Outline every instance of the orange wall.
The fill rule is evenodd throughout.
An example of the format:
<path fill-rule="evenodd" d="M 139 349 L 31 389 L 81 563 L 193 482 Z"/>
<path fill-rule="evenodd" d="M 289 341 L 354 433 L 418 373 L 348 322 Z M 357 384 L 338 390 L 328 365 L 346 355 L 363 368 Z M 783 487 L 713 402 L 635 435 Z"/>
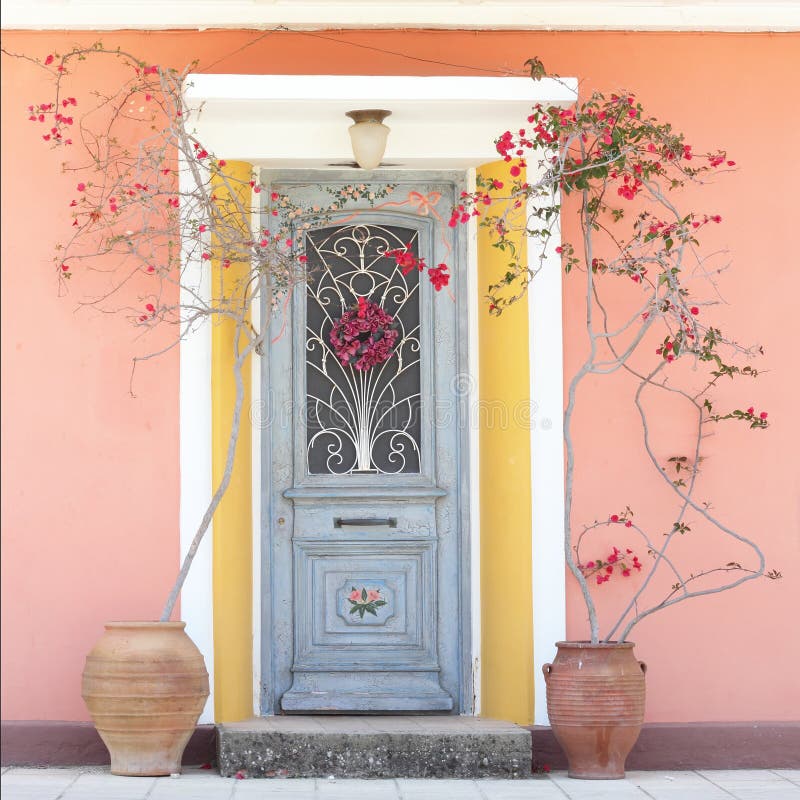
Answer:
<path fill-rule="evenodd" d="M 796 293 L 798 286 L 796 186 L 800 177 L 795 156 L 800 113 L 793 99 L 800 66 L 800 39 L 797 35 L 442 32 L 326 32 L 327 40 L 295 33 L 271 33 L 244 50 L 259 34 L 252 32 L 103 33 L 103 43 L 133 50 L 148 62 L 181 66 L 196 57 L 213 72 L 384 74 L 480 74 L 462 67 L 420 62 L 368 49 L 376 47 L 453 64 L 514 70 L 535 54 L 555 73 L 583 78 L 587 87 L 634 90 L 650 111 L 675 121 L 697 148 L 726 146 L 740 170 L 704 193 L 703 206 L 724 216 L 714 242 L 733 251 L 736 269 L 720 278 L 721 290 L 733 306 L 718 315 L 733 320 L 741 339 L 765 345 L 767 374 L 754 386 L 728 393 L 732 403 L 751 401 L 770 412 L 771 430 L 747 436 L 735 428 L 710 442 L 703 484 L 727 521 L 762 540 L 769 565 L 785 572 L 781 583 L 753 582 L 735 593 L 707 598 L 650 619 L 635 634 L 639 657 L 649 661 L 647 714 L 649 721 L 782 720 L 800 717 L 798 609 L 800 605 L 797 442 Z M 23 111 L 46 94 L 36 68 L 2 57 L 2 361 L 3 531 L 2 632 L 3 717 L 7 719 L 87 719 L 79 693 L 82 659 L 107 618 L 156 618 L 178 559 L 178 360 L 175 352 L 139 368 L 134 399 L 127 394 L 131 355 L 151 347 L 135 341 L 125 321 L 74 309 L 82 289 L 78 278 L 69 298 L 58 298 L 49 259 L 52 245 L 67 232 L 71 179 L 58 176 L 58 158 L 43 148 Z M 576 421 L 579 436 L 577 521 L 592 520 L 626 504 L 659 508 L 662 500 L 633 457 L 623 465 L 639 484 L 631 491 L 610 456 L 631 443 L 631 431 L 621 412 L 613 411 L 598 424 L 583 416 Z M 95 41 L 95 35 L 10 32 L 2 37 L 6 49 L 41 57 L 75 41 Z M 567 374 L 583 355 L 577 282 L 568 281 L 565 298 Z M 570 587 L 569 635 L 583 637 L 582 612 Z M 621 408 L 623 389 L 591 390 Z"/>

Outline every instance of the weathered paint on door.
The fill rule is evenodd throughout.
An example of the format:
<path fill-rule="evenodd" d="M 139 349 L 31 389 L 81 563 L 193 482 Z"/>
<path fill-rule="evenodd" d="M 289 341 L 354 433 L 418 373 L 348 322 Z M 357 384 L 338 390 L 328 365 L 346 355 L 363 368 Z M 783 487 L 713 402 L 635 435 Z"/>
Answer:
<path fill-rule="evenodd" d="M 448 291 L 435 292 L 425 273 L 401 271 L 386 251 L 407 247 L 431 266 L 446 260 L 454 272 L 464 244 L 453 240 L 446 222 L 457 190 L 456 182 L 409 174 L 388 182 L 356 184 L 329 176 L 267 173 L 271 201 L 265 216 L 273 232 L 290 224 L 293 246 L 302 248 L 308 260 L 308 278 L 276 305 L 271 348 L 265 358 L 266 423 L 264 442 L 264 572 L 262 712 L 462 712 L 470 693 L 464 655 L 468 642 L 468 592 L 465 545 L 467 500 L 464 411 L 458 378 L 466 352 L 466 296 L 455 281 Z M 375 303 L 394 318 L 396 336 L 391 357 L 365 370 L 340 363 L 329 336 L 336 322 L 360 301 Z"/>

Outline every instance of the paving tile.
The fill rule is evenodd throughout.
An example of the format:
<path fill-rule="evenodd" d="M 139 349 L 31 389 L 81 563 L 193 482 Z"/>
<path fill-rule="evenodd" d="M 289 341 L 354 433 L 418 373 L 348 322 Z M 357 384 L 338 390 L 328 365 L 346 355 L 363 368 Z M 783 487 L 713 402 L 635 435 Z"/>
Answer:
<path fill-rule="evenodd" d="M 776 769 L 770 771 L 782 777 L 795 783 L 800 783 L 800 769 Z"/>
<path fill-rule="evenodd" d="M 751 780 L 746 782 L 726 784 L 723 788 L 738 800 L 800 800 L 800 787 L 788 781 L 776 783 L 770 781 L 760 782 Z"/>
<path fill-rule="evenodd" d="M 10 784 L 17 785 L 21 783 L 60 784 L 66 785 L 73 781 L 77 776 L 81 774 L 79 770 L 58 770 L 12 767 L 2 775 L 3 785 Z"/>
<path fill-rule="evenodd" d="M 184 774 L 179 778 L 170 778 L 166 777 L 157 779 L 152 792 L 147 796 L 147 800 L 230 800 L 233 793 L 233 780 L 222 778 L 214 772 L 198 771 L 194 774 Z"/>
<path fill-rule="evenodd" d="M 559 787 L 569 797 L 578 800 L 603 800 L 607 798 L 614 798 L 614 800 L 646 800 L 647 794 L 628 779 L 614 780 L 585 780 L 569 778 L 566 773 L 555 772 L 550 774 L 551 781 Z"/>
<path fill-rule="evenodd" d="M 3 800 L 56 800 L 62 795 L 63 789 L 39 785 L 37 786 L 13 786 L 8 788 L 3 783 L 2 790 L 2 796 Z"/>
<path fill-rule="evenodd" d="M 729 781 L 741 782 L 746 781 L 756 781 L 761 782 L 778 781 L 784 778 L 771 770 L 753 770 L 743 769 L 741 770 L 697 770 L 698 774 L 702 775 L 718 785 L 724 782 Z"/>
<path fill-rule="evenodd" d="M 788 781 L 782 784 L 756 783 L 750 780 L 750 783 L 732 787 L 727 789 L 730 797 L 734 797 L 738 800 L 800 800 L 800 787 Z"/>
<path fill-rule="evenodd" d="M 475 784 L 484 800 L 565 800 L 565 796 L 562 790 L 547 778 L 535 778 L 519 780 L 484 779 L 475 780 Z"/>
<path fill-rule="evenodd" d="M 108 800 L 145 800 L 156 784 L 156 778 L 144 778 L 117 776 L 113 776 L 109 774 L 81 774 L 69 787 L 64 796 L 65 800 L 82 800 L 86 798 L 108 798 Z"/>
<path fill-rule="evenodd" d="M 288 798 L 313 797 L 315 790 L 315 779 L 253 779 L 251 780 L 235 781 L 235 790 L 234 797 L 239 798 L 269 797 Z"/>
<path fill-rule="evenodd" d="M 209 787 L 203 788 L 189 788 L 167 787 L 162 790 L 157 789 L 147 797 L 147 800 L 229 800 L 232 796 L 232 789 L 228 787 L 223 787 L 213 788 Z"/>
<path fill-rule="evenodd" d="M 441 779 L 437 780 L 417 779 L 396 779 L 401 800 L 483 800 L 475 782 L 468 780 L 459 780 Z"/>
<path fill-rule="evenodd" d="M 644 785 L 639 786 L 644 794 L 650 800 L 732 800 L 732 795 L 727 791 L 708 782 L 702 785 L 697 784 L 672 786 Z"/>
<path fill-rule="evenodd" d="M 317 794 L 313 796 L 322 800 L 354 800 L 358 798 L 369 798 L 369 800 L 398 800 L 397 788 L 393 780 L 370 780 L 348 779 L 338 779 L 334 782 L 319 779 L 316 784 Z"/>

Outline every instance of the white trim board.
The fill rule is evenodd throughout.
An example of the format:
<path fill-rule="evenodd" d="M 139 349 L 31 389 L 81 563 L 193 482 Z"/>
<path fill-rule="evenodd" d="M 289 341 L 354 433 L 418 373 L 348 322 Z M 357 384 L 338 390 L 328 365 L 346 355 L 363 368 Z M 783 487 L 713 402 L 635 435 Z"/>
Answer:
<path fill-rule="evenodd" d="M 383 162 L 388 169 L 467 169 L 499 158 L 493 142 L 507 128 L 514 130 L 523 124 L 535 101 L 566 105 L 575 101 L 578 83 L 573 79 L 533 81 L 528 78 L 370 76 L 254 75 L 194 74 L 187 77 L 186 104 L 193 111 L 200 136 L 209 152 L 224 153 L 226 158 L 255 161 L 260 167 L 316 169 L 339 168 L 353 161 L 346 112 L 361 108 L 382 108 L 392 111 L 385 123 L 391 129 Z"/>
<path fill-rule="evenodd" d="M 180 499 L 179 507 L 180 555 L 183 560 L 212 495 L 212 467 L 211 324 L 207 321 L 198 325 L 180 339 L 179 406 Z M 186 631 L 203 654 L 208 672 L 210 695 L 198 722 L 209 723 L 214 721 L 214 682 L 212 546 L 213 522 L 198 549 L 181 593 L 180 618 L 186 622 Z M 193 288 L 196 295 L 186 289 L 181 290 L 181 304 L 193 304 L 196 296 L 211 298 L 210 274 L 197 256 L 192 257 L 184 248 L 182 252 L 183 284 Z M 190 191 L 195 184 L 185 169 L 180 169 L 181 191 Z"/>
<path fill-rule="evenodd" d="M 280 76 L 223 76 L 195 75 L 188 80 L 187 99 L 191 106 L 206 105 L 196 124 L 198 137 L 220 156 L 276 168 L 313 167 L 320 162 L 316 148 L 337 148 L 338 157 L 352 160 L 342 108 L 381 107 L 397 111 L 386 157 L 402 157 L 407 168 L 463 168 L 469 181 L 473 167 L 498 159 L 492 141 L 502 130 L 519 128 L 535 102 L 569 104 L 577 87 L 575 79 L 533 81 L 516 78 L 374 78 L 366 76 L 336 76 L 334 85 L 329 76 Z M 534 580 L 534 642 L 537 666 L 555 640 L 564 638 L 564 559 L 547 544 L 563 526 L 563 496 L 561 436 L 562 402 L 561 357 L 561 283 L 558 263 L 552 263 L 529 301 L 531 320 L 531 389 L 538 425 L 532 432 Z M 210 488 L 211 453 L 210 416 L 211 331 L 203 329 L 181 341 L 181 545 L 190 539 L 197 514 L 204 508 Z M 210 545 L 209 560 L 196 565 L 182 593 L 183 616 L 200 635 L 196 640 L 206 659 L 213 686 L 213 656 Z M 477 710 L 480 706 L 480 614 L 473 615 L 473 658 Z M 432 143 L 444 124 L 460 130 L 448 143 L 449 156 L 431 155 Z M 254 659 L 258 652 L 258 614 L 261 589 L 259 564 L 254 562 Z M 469 278 L 470 310 L 477 310 L 476 247 L 470 248 Z M 474 557 L 479 551 L 480 528 L 477 499 L 473 497 L 470 510 Z M 261 520 L 257 505 L 253 509 L 254 560 L 260 557 Z M 259 139 L 259 116 L 271 109 L 270 141 Z M 479 563 L 475 559 L 472 571 L 473 604 L 479 597 Z M 473 346 L 468 369 L 473 380 L 477 375 L 477 350 Z M 261 429 L 253 425 L 253 454 L 260 453 Z M 298 133 L 298 126 L 308 126 L 316 133 L 312 144 Z M 541 721 L 545 701 L 537 683 L 537 721 Z M 325 127 L 333 138 L 342 134 L 347 147 L 325 139 Z M 353 179 L 380 175 L 380 170 L 369 173 L 353 169 Z M 254 689 L 254 715 L 259 715 L 257 685 Z M 254 499 L 260 473 L 254 462 Z M 327 105 L 319 103 L 321 86 L 325 88 Z M 477 469 L 477 450 L 473 451 L 471 469 Z M 553 426 L 541 434 L 545 417 Z M 415 111 L 425 104 L 425 115 Z M 471 345 L 477 333 L 470 331 Z"/>
<path fill-rule="evenodd" d="M 566 563 L 564 549 L 563 360 L 562 299 L 562 264 L 554 249 L 560 242 L 560 226 L 551 238 L 548 252 L 528 291 L 531 416 L 532 576 L 535 724 L 547 725 L 546 690 L 542 666 L 553 659 L 556 653 L 555 642 L 566 639 Z M 542 248 L 537 239 L 528 239 L 528 263 L 537 263 Z M 529 200 L 528 217 L 532 216 L 533 202 Z"/>
<path fill-rule="evenodd" d="M 3 0 L 3 29 L 62 30 L 140 30 L 234 28 L 264 29 L 291 26 L 299 30 L 393 28 L 533 30 L 748 31 L 783 31 L 800 29 L 800 8 L 795 0 L 768 0 L 758 3 L 747 0 L 621 0 L 612 3 L 599 0 L 552 0 L 534 3 L 529 0 L 272 0 L 266 3 L 249 0 L 98 0 Z"/>

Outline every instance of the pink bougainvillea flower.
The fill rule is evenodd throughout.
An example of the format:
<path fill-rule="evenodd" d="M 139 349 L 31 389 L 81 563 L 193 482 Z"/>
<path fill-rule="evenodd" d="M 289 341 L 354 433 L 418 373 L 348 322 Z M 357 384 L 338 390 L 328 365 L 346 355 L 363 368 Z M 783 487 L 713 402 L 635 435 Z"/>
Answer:
<path fill-rule="evenodd" d="M 211 257 L 210 253 L 207 252 L 203 252 L 201 257 L 202 257 L 203 260 L 209 260 L 212 258 Z"/>
<path fill-rule="evenodd" d="M 766 412 L 761 412 L 759 416 L 761 420 L 766 420 L 768 416 L 768 413 Z"/>
<path fill-rule="evenodd" d="M 512 177 L 518 177 L 521 173 L 521 169 L 519 165 L 513 165 L 510 169 L 509 171 Z"/>
<path fill-rule="evenodd" d="M 54 56 L 51 54 L 46 57 L 46 58 L 44 62 L 45 66 L 47 66 L 51 65 L 54 61 Z"/>
<path fill-rule="evenodd" d="M 428 269 L 428 275 L 430 280 L 436 291 L 439 291 L 448 285 L 450 277 L 448 270 L 448 266 L 444 263 L 439 263 L 436 268 L 432 267 Z"/>
<path fill-rule="evenodd" d="M 147 311 L 153 313 L 155 312 L 155 308 L 153 304 L 152 303 L 148 303 L 145 307 Z"/>
<path fill-rule="evenodd" d="M 755 413 L 754 407 L 752 406 L 748 408 L 746 413 L 752 415 Z"/>
<path fill-rule="evenodd" d="M 86 189 L 86 184 L 82 182 L 81 182 L 77 184 L 77 190 L 80 192 L 84 192 Z"/>
<path fill-rule="evenodd" d="M 205 232 L 207 229 L 207 225 L 205 224 L 200 224 L 198 227 L 198 231 L 201 233 Z"/>
<path fill-rule="evenodd" d="M 615 514 L 614 514 L 610 516 L 610 521 L 615 523 L 618 522 L 619 522 L 619 515 Z"/>
<path fill-rule="evenodd" d="M 226 160 L 222 159 L 221 158 L 218 162 L 218 166 L 221 167 L 225 167 L 227 163 Z"/>
<path fill-rule="evenodd" d="M 693 315 L 698 315 L 699 313 L 699 308 L 695 306 L 694 306 L 690 308 L 690 313 Z"/>
<path fill-rule="evenodd" d="M 341 317 L 333 324 L 328 338 L 334 353 L 343 366 L 349 366 L 359 371 L 366 370 L 389 359 L 393 355 L 395 343 L 399 336 L 395 319 L 377 304 L 360 297 L 358 304 L 343 313 Z"/>

